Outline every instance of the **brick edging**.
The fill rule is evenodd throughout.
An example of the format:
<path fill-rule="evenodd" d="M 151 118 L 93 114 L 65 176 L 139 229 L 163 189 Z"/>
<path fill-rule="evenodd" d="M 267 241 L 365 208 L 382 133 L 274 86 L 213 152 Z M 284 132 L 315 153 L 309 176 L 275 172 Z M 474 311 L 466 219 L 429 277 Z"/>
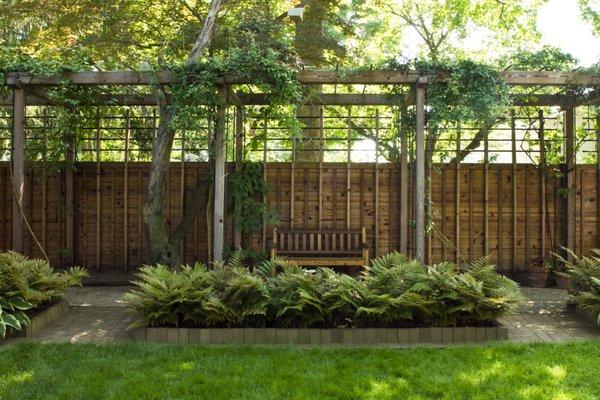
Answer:
<path fill-rule="evenodd" d="M 502 325 L 495 327 L 464 327 L 410 328 L 393 329 L 379 328 L 319 329 L 242 328 L 140 328 L 135 331 L 134 337 L 135 341 L 145 341 L 157 343 L 202 344 L 208 345 L 225 344 L 239 344 L 296 345 L 325 346 L 331 345 L 354 346 L 398 346 L 418 344 L 435 344 L 442 345 L 456 343 L 484 342 L 508 339 L 508 329 Z"/>
<path fill-rule="evenodd" d="M 68 311 L 70 307 L 68 302 L 64 299 L 62 299 L 57 303 L 33 317 L 30 325 L 19 331 L 14 333 L 14 337 L 30 337 L 41 331 L 44 328 L 51 323 L 57 320 Z"/>

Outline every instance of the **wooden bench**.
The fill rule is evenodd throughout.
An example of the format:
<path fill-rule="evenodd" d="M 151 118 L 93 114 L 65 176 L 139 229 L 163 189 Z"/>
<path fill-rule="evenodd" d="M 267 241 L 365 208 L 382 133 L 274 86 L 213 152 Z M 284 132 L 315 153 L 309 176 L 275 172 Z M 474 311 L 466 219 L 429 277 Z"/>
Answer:
<path fill-rule="evenodd" d="M 328 267 L 346 266 L 350 267 L 357 266 L 366 266 L 369 262 L 369 250 L 365 227 L 358 231 L 348 230 L 344 231 L 330 230 L 283 230 L 273 229 L 273 236 L 271 256 L 283 256 L 298 263 L 300 266 L 313 267 L 321 266 Z"/>

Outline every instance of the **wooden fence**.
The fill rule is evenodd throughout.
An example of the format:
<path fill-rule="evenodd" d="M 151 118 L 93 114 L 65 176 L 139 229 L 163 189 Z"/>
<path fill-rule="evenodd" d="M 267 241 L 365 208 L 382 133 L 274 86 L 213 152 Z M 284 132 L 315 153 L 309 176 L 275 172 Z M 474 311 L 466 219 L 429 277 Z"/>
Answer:
<path fill-rule="evenodd" d="M 509 274 L 538 266 L 565 241 L 565 204 L 569 199 L 572 203 L 571 229 L 573 245 L 577 254 L 599 246 L 600 235 L 598 171 L 596 165 L 577 165 L 575 172 L 575 189 L 571 194 L 563 189 L 564 183 L 556 168 L 549 168 L 544 174 L 536 165 L 516 164 L 459 164 L 438 166 L 431 169 L 431 215 L 426 252 L 431 263 L 446 260 L 465 262 L 489 254 L 502 272 Z M 66 204 L 66 173 L 45 174 L 42 164 L 30 164 L 26 178 L 24 213 L 39 245 L 26 228 L 25 253 L 35 257 L 43 257 L 40 246 L 44 248 L 53 266 L 63 267 L 72 264 L 85 266 L 92 272 L 94 281 L 106 283 L 127 281 L 139 266 L 149 262 L 141 217 L 141 208 L 146 187 L 149 164 L 130 162 L 126 167 L 124 163 L 78 163 L 74 175 L 74 210 L 70 219 Z M 393 164 L 353 163 L 295 163 L 268 163 L 266 171 L 267 179 L 272 189 L 266 197 L 268 204 L 279 211 L 282 228 L 355 230 L 366 226 L 372 254 L 382 255 L 400 247 L 400 197 L 409 195 L 409 210 L 413 209 L 413 183 L 411 178 L 408 193 L 400 193 L 400 169 Z M 173 228 L 180 220 L 187 191 L 205 176 L 207 163 L 172 163 L 169 176 L 165 212 L 168 224 Z M 198 211 L 198 216 L 181 249 L 184 262 L 208 259 L 207 200 L 206 194 Z M 3 162 L 0 166 L 0 246 L 8 250 L 11 245 L 11 188 L 9 163 Z M 270 248 L 270 229 L 243 236 L 243 247 L 259 250 Z M 233 222 L 228 217 L 226 235 L 229 249 L 233 242 Z M 73 223 L 73 244 L 68 244 L 67 223 Z M 413 243 L 412 212 L 409 216 L 409 248 Z"/>

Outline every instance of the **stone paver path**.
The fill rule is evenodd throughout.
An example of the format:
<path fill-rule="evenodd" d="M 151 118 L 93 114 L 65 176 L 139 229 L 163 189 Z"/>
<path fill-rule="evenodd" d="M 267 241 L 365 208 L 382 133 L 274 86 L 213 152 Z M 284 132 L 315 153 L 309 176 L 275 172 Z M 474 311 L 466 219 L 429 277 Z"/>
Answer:
<path fill-rule="evenodd" d="M 31 338 L 33 340 L 47 342 L 69 341 L 75 343 L 104 343 L 129 340 L 132 336 L 132 332 L 126 329 L 133 319 L 121 299 L 129 287 L 84 287 L 80 288 L 71 288 L 67 290 L 66 297 L 72 307 L 62 319 L 55 322 L 42 331 Z"/>
<path fill-rule="evenodd" d="M 62 319 L 50 325 L 42 332 L 31 339 L 39 341 L 60 341 L 102 343 L 131 340 L 132 332 L 125 329 L 133 320 L 121 300 L 122 295 L 127 291 L 128 287 L 86 287 L 69 289 L 66 296 L 72 308 Z M 557 289 L 541 289 L 523 288 L 527 301 L 518 314 L 502 319 L 502 323 L 509 328 L 509 340 L 517 342 L 556 342 L 599 338 L 600 329 L 564 311 L 567 295 L 565 291 Z"/>
<path fill-rule="evenodd" d="M 550 288 L 539 289 L 531 288 L 521 288 L 526 298 L 526 302 L 518 314 L 504 318 L 500 321 L 509 328 L 509 340 L 516 342 L 561 342 L 575 340 L 582 340 L 594 338 L 598 338 L 600 334 L 600 328 L 565 311 L 565 307 L 568 295 L 565 290 Z"/>

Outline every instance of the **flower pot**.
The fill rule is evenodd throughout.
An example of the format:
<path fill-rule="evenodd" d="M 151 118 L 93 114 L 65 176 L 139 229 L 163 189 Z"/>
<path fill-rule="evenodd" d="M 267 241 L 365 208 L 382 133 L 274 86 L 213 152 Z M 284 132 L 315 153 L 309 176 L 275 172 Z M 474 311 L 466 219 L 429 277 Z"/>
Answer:
<path fill-rule="evenodd" d="M 557 288 L 563 289 L 566 290 L 570 290 L 572 287 L 571 277 L 566 277 L 558 274 L 555 276 L 555 280 Z"/>
<path fill-rule="evenodd" d="M 518 272 L 515 276 L 515 280 L 524 286 L 538 288 L 542 288 L 548 286 L 550 275 L 549 270 L 531 270 L 527 271 Z"/>
<path fill-rule="evenodd" d="M 554 280 L 556 283 L 556 287 L 560 289 L 562 289 L 569 290 L 573 288 L 573 285 L 571 283 L 571 278 L 567 276 L 562 275 L 564 274 L 557 273 L 554 278 Z"/>
<path fill-rule="evenodd" d="M 542 288 L 547 286 L 548 284 L 549 279 L 550 275 L 548 271 L 533 271 L 529 273 L 529 286 L 536 288 Z"/>

